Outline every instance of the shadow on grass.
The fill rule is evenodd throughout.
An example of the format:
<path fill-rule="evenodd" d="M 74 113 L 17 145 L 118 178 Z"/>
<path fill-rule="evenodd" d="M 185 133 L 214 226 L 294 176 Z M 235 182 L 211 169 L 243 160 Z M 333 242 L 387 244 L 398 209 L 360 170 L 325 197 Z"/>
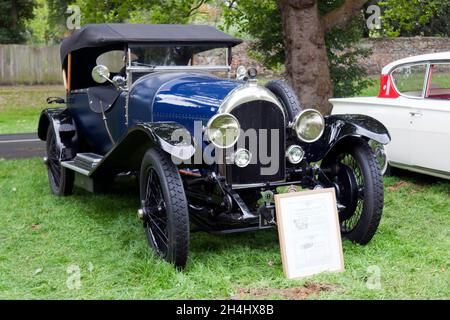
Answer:
<path fill-rule="evenodd" d="M 93 194 L 78 188 L 75 191 L 74 196 L 70 198 L 73 205 L 85 209 L 82 213 L 87 215 L 98 223 L 106 228 L 111 225 L 116 224 L 120 219 L 124 224 L 122 232 L 127 233 L 131 232 L 136 233 L 136 226 L 142 227 L 142 223 L 138 218 L 136 212 L 139 206 L 139 193 L 138 186 L 135 180 L 131 180 L 115 184 L 106 191 L 99 193 Z M 278 247 L 277 229 L 269 229 L 248 232 L 219 235 L 214 235 L 203 231 L 195 232 L 191 232 L 190 252 L 200 256 L 207 252 L 218 253 L 242 249 L 271 250 Z M 143 228 L 142 233 L 135 236 L 141 237 L 143 242 L 147 242 Z M 124 248 L 128 247 L 130 241 L 126 241 L 122 244 Z"/>
<path fill-rule="evenodd" d="M 410 171 L 398 168 L 391 168 L 391 176 L 422 186 L 427 186 L 439 183 L 449 183 L 450 181 L 450 180 L 448 180 L 432 176 L 415 172 Z"/>
<path fill-rule="evenodd" d="M 207 232 L 196 233 L 192 235 L 191 247 L 191 251 L 199 253 L 208 252 L 213 252 L 217 253 L 234 249 L 245 248 L 259 250 L 270 250 L 278 247 L 277 229 L 270 229 L 268 230 L 261 230 L 242 233 L 238 233 L 222 235 L 214 235 L 206 233 Z"/>

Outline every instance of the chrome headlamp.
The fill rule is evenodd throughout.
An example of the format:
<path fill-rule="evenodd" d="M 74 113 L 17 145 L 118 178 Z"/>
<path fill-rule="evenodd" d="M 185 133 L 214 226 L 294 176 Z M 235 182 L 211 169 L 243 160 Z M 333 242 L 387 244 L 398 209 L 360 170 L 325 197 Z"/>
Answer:
<path fill-rule="evenodd" d="M 324 131 L 325 127 L 325 121 L 322 115 L 319 111 L 312 109 L 306 109 L 299 113 L 296 117 L 292 126 L 296 133 L 298 138 L 302 141 L 307 143 L 311 143 L 317 141 L 322 135 Z"/>
<path fill-rule="evenodd" d="M 243 66 L 239 66 L 236 71 L 236 79 L 239 80 L 244 80 L 247 75 L 247 69 Z"/>
<path fill-rule="evenodd" d="M 212 117 L 208 122 L 206 130 L 206 136 L 210 142 L 214 144 L 217 148 L 228 148 L 234 145 L 237 141 L 239 137 L 240 131 L 240 125 L 237 119 L 233 115 L 226 113 L 218 114 Z"/>
<path fill-rule="evenodd" d="M 249 150 L 243 149 L 238 149 L 234 154 L 234 162 L 238 167 L 243 168 L 248 166 L 249 165 L 252 158 L 252 155 Z"/>
<path fill-rule="evenodd" d="M 305 153 L 301 146 L 295 145 L 291 145 L 286 152 L 286 155 L 290 163 L 294 164 L 298 164 L 299 163 L 303 160 Z"/>

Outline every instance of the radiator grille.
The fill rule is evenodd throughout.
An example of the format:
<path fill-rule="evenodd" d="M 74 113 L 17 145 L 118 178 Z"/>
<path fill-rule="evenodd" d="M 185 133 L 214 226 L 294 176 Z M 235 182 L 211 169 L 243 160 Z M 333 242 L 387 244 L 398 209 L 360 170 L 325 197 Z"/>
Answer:
<path fill-rule="evenodd" d="M 270 102 L 264 101 L 252 101 L 243 104 L 233 109 L 231 113 L 238 119 L 242 130 L 248 134 L 240 137 L 237 144 L 232 148 L 234 152 L 240 147 L 244 147 L 252 152 L 252 160 L 257 162 L 244 168 L 241 168 L 233 164 L 226 165 L 226 174 L 227 182 L 233 184 L 244 184 L 280 181 L 285 179 L 285 131 L 286 125 L 282 110 L 276 105 Z M 257 143 L 251 145 L 249 135 L 256 135 Z M 260 150 L 265 142 L 267 146 L 266 149 Z M 266 134 L 260 134 L 265 132 L 258 129 L 265 129 Z M 276 169 L 275 173 L 273 169 L 269 170 L 271 166 Z M 268 159 L 272 159 L 271 163 L 267 163 Z M 253 128 L 256 131 L 246 131 Z M 261 150 L 264 155 L 261 157 Z M 231 150 L 227 150 L 229 155 Z M 263 160 L 267 164 L 262 164 Z M 278 138 L 274 140 L 277 134 Z"/>

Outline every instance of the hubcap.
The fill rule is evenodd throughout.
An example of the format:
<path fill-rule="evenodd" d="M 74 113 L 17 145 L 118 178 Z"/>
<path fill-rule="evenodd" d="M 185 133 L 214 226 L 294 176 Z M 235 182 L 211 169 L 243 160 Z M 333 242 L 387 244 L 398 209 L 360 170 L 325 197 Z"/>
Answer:
<path fill-rule="evenodd" d="M 335 176 L 334 181 L 337 191 L 337 198 L 340 199 L 340 203 L 345 206 L 345 209 L 340 212 L 339 217 L 341 222 L 346 220 L 350 218 L 355 210 L 357 205 L 357 201 L 358 189 L 357 182 L 355 176 L 350 168 L 345 165 L 341 164 L 339 167 L 339 173 Z"/>
<path fill-rule="evenodd" d="M 339 219 L 341 223 L 341 230 L 343 234 L 348 233 L 355 229 L 359 222 L 363 211 L 364 199 L 364 178 L 360 167 L 355 159 L 352 155 L 345 153 L 341 153 L 337 158 L 333 164 L 331 164 L 334 173 L 330 176 L 330 180 L 335 188 L 338 201 L 344 208 L 339 211 Z"/>

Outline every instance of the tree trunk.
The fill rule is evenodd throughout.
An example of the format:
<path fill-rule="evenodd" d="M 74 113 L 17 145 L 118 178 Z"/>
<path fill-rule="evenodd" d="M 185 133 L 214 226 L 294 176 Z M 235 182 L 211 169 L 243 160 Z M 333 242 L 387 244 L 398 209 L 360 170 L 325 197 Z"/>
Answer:
<path fill-rule="evenodd" d="M 316 0 L 277 0 L 278 5 L 281 12 L 284 36 L 285 52 L 286 59 L 285 64 L 288 80 L 291 85 L 297 94 L 302 105 L 306 108 L 313 107 L 328 115 L 331 111 L 331 105 L 327 100 L 332 97 L 333 91 L 329 68 L 329 62 L 326 49 L 325 40 L 325 29 L 323 25 Z"/>
<path fill-rule="evenodd" d="M 10 11 L 11 17 L 11 30 L 16 31 L 18 26 L 18 16 L 17 9 L 16 0 L 12 0 L 11 5 L 11 13 Z"/>

